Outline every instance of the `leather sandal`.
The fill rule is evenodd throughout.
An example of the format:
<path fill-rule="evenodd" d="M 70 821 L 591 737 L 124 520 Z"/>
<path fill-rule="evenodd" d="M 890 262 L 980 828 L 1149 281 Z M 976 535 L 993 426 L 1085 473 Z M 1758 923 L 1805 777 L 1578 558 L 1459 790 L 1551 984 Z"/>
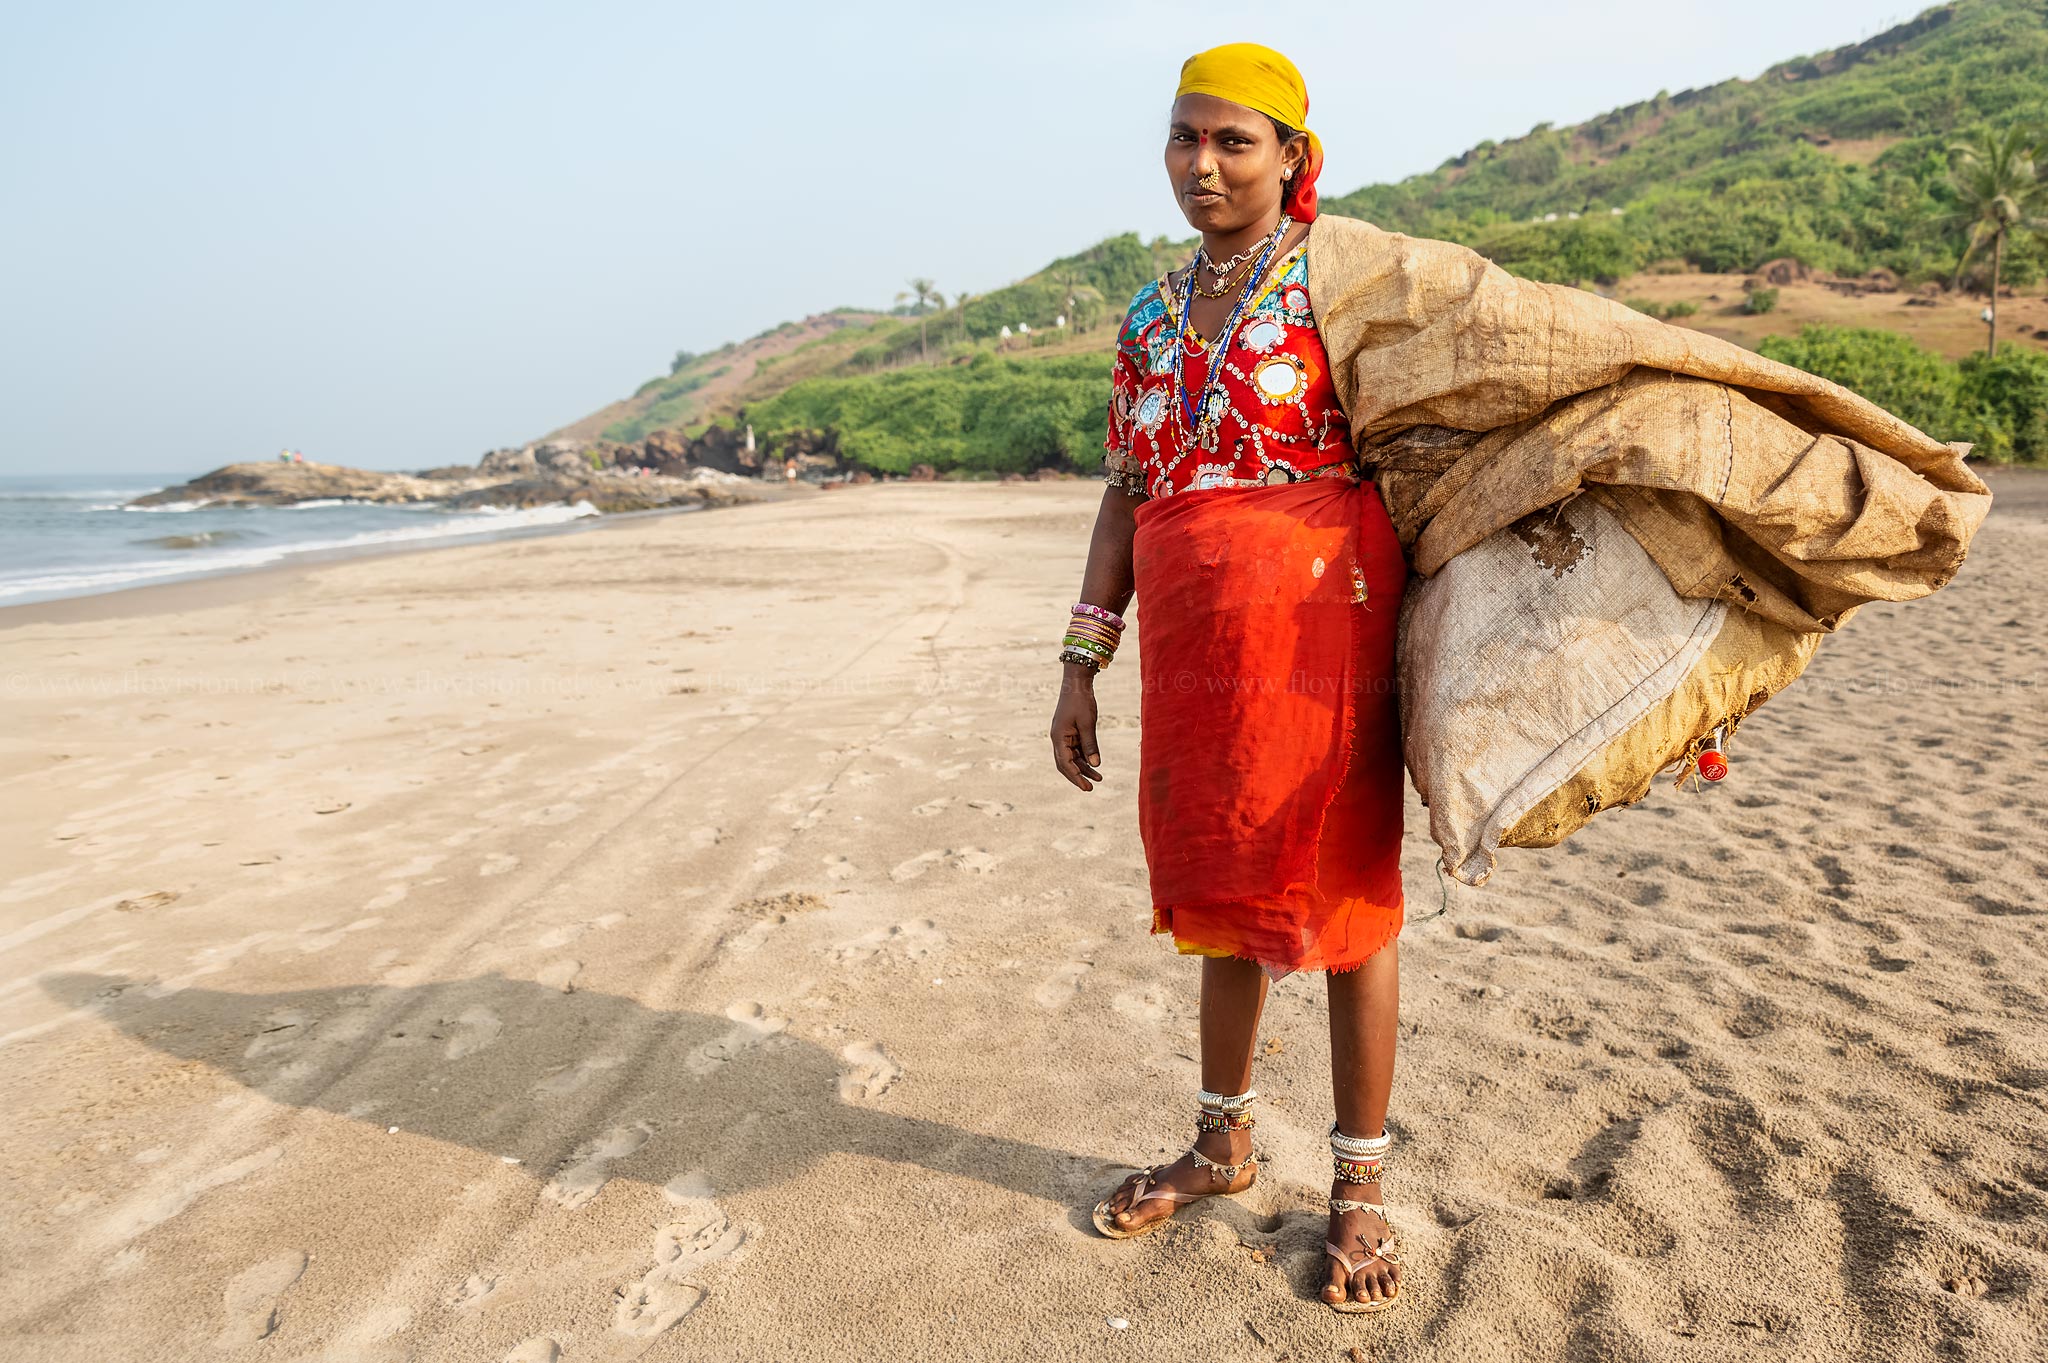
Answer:
<path fill-rule="evenodd" d="M 1127 1212 L 1147 1202 L 1160 1199 L 1179 1206 L 1213 1196 L 1226 1196 L 1245 1191 L 1256 1184 L 1260 1154 L 1255 1150 L 1236 1164 L 1226 1165 L 1213 1160 L 1191 1146 L 1185 1154 L 1197 1168 L 1210 1170 L 1212 1179 L 1218 1179 L 1223 1186 L 1209 1193 L 1188 1193 L 1159 1182 L 1165 1166 L 1152 1166 L 1139 1171 Z M 1201 1091 L 1198 1129 L 1205 1131 L 1249 1130 L 1256 1124 L 1248 1109 L 1257 1092 L 1249 1091 L 1240 1095 L 1221 1095 Z M 1109 1206 L 1114 1193 L 1095 1204 L 1092 1220 L 1099 1232 L 1111 1239 L 1131 1239 L 1156 1229 L 1173 1219 L 1171 1214 L 1135 1227 L 1118 1227 Z M 1248 1166 L 1253 1170 L 1253 1180 L 1240 1190 L 1229 1187 Z"/>
<path fill-rule="evenodd" d="M 1326 1255 L 1336 1260 L 1344 1268 L 1345 1300 L 1323 1303 L 1340 1314 L 1376 1314 L 1392 1308 L 1399 1302 L 1403 1290 L 1397 1282 L 1393 1295 L 1377 1300 L 1351 1300 L 1352 1281 L 1358 1273 L 1377 1259 L 1397 1268 L 1406 1267 L 1398 1252 L 1397 1234 L 1383 1204 L 1331 1197 L 1326 1201 L 1330 1212 L 1365 1211 L 1379 1217 L 1387 1233 L 1375 1244 L 1367 1245 L 1363 1233 L 1357 1237 L 1365 1253 L 1354 1263 L 1334 1241 L 1325 1240 Z M 1329 1131 L 1336 1179 L 1341 1182 L 1378 1184 L 1392 1139 L 1389 1133 L 1373 1139 L 1344 1136 L 1334 1121 Z"/>

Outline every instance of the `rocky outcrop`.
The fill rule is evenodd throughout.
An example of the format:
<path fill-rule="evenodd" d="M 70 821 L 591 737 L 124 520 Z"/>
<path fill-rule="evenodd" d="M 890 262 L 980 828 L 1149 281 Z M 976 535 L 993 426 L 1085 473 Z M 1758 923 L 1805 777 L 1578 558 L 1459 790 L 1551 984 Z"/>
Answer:
<path fill-rule="evenodd" d="M 761 482 L 785 485 L 787 463 L 795 461 L 799 482 L 818 485 L 845 476 L 835 432 L 791 432 L 757 444 L 743 427 L 713 426 L 694 438 L 672 430 L 657 431 L 640 443 L 559 438 L 485 453 L 474 467 L 449 465 L 412 473 L 375 471 L 308 462 L 270 461 L 231 464 L 181 485 L 134 499 L 136 507 L 202 501 L 226 505 L 286 505 L 333 498 L 382 503 L 433 502 L 460 509 L 488 506 L 523 507 L 588 501 L 602 511 L 645 510 L 668 506 L 725 504 L 762 495 Z"/>
<path fill-rule="evenodd" d="M 692 506 L 722 506 L 757 499 L 763 494 L 746 479 L 650 476 L 597 476 L 574 480 L 546 477 L 517 480 L 468 491 L 447 499 L 446 505 L 459 510 L 486 507 L 527 507 L 588 502 L 601 512 L 612 513 Z"/>
<path fill-rule="evenodd" d="M 419 475 L 301 462 L 257 462 L 229 465 L 184 484 L 137 498 L 129 505 L 150 506 L 196 501 L 224 505 L 277 506 L 331 499 L 384 503 L 434 502 L 456 509 L 588 503 L 605 512 L 726 504 L 761 496 L 757 482 L 705 470 L 679 469 L 676 477 L 649 473 L 637 465 L 623 465 L 590 459 L 582 449 L 533 449 L 494 452 L 475 468 L 438 468 Z"/>
<path fill-rule="evenodd" d="M 1765 285 L 1781 287 L 1797 282 L 1803 282 L 1811 278 L 1811 270 L 1805 263 L 1793 257 L 1781 257 L 1767 262 L 1757 268 L 1756 275 Z"/>
<path fill-rule="evenodd" d="M 283 505 L 323 499 L 345 499 L 393 503 L 439 500 L 449 495 L 449 480 L 307 462 L 272 461 L 231 464 L 189 482 L 134 499 L 129 505 L 148 506 L 190 501 L 205 501 L 233 505 Z"/>

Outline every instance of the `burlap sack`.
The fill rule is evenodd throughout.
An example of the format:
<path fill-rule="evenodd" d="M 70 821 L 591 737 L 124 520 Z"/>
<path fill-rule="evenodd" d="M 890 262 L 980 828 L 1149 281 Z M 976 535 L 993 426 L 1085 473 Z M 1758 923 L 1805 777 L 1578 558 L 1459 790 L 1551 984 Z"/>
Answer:
<path fill-rule="evenodd" d="M 1404 756 L 1451 875 L 1470 885 L 1486 881 L 1500 846 L 1553 846 L 1603 809 L 1643 799 L 1659 771 L 1689 768 L 1700 738 L 1722 724 L 1730 734 L 1748 712 L 1799 674 L 1819 640 L 1714 599 L 1681 598 L 1618 517 L 1592 497 L 1578 497 L 1524 518 L 1455 557 L 1433 576 L 1412 583 L 1404 605 L 1399 649 Z"/>
<path fill-rule="evenodd" d="M 1661 323 L 1582 290 L 1517 279 L 1465 248 L 1325 215 L 1311 226 L 1308 259 L 1311 297 L 1341 403 L 1415 570 L 1399 654 L 1406 759 L 1450 871 L 1471 884 L 1486 879 L 1499 846 L 1555 844 L 1601 809 L 1641 799 L 1660 770 L 1685 767 L 1715 725 L 1733 726 L 1802 671 L 1820 638 L 1869 600 L 1914 600 L 1950 581 L 1989 509 L 1990 491 L 1962 462 L 1968 447 L 1944 444 L 1846 389 L 1702 333 Z"/>

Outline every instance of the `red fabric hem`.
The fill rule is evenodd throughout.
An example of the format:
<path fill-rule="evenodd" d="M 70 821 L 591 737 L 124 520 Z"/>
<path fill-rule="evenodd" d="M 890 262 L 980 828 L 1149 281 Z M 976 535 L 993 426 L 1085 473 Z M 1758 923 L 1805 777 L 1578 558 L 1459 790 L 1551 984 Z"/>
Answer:
<path fill-rule="evenodd" d="M 1328 954 L 1313 948 L 1292 956 L 1259 951 L 1256 944 L 1246 941 L 1242 923 L 1208 925 L 1209 931 L 1180 932 L 1175 925 L 1175 906 L 1154 907 L 1152 935 L 1171 935 L 1180 954 L 1230 958 L 1257 964 L 1276 980 L 1296 971 L 1310 970 L 1341 974 L 1363 965 L 1397 937 L 1405 924 L 1405 895 L 1388 905 L 1358 900 L 1348 901 L 1332 917 L 1352 924 L 1364 917 L 1370 919 L 1369 930 L 1343 950 Z M 1240 901 L 1219 901 L 1201 906 L 1207 910 L 1228 909 Z"/>

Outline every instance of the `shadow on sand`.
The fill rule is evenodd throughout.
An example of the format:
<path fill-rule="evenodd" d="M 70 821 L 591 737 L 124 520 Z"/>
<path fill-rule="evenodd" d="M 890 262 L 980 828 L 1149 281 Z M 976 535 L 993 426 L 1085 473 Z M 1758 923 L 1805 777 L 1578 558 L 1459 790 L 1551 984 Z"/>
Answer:
<path fill-rule="evenodd" d="M 498 1157 L 516 1157 L 554 1193 L 621 1128 L 625 1149 L 596 1173 L 661 1185 L 686 1170 L 702 1170 L 720 1195 L 772 1186 L 835 1154 L 859 1155 L 971 1179 L 1067 1207 L 1074 1226 L 1087 1226 L 1087 1208 L 1116 1164 L 865 1105 L 892 1078 L 889 1060 L 852 1038 L 843 1057 L 788 1033 L 777 1018 L 740 1009 L 728 1017 L 652 1009 L 629 999 L 580 989 L 571 992 L 495 974 L 413 987 L 366 986 L 250 994 L 191 988 L 163 994 L 149 979 L 74 973 L 45 976 L 43 987 L 65 1005 L 89 1009 L 128 1036 L 164 1054 L 203 1063 L 281 1105 L 323 1111 L 378 1127 L 393 1126 Z M 636 1122 L 652 1133 L 631 1139 Z"/>

